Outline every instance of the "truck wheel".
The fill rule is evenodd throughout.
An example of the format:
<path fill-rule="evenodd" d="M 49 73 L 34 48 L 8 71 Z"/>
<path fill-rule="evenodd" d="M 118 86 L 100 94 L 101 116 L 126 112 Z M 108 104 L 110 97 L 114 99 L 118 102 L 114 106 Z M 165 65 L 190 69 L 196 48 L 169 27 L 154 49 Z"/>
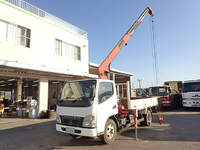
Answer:
<path fill-rule="evenodd" d="M 152 114 L 150 110 L 147 110 L 147 113 L 144 117 L 144 125 L 146 126 L 150 126 L 152 122 Z"/>
<path fill-rule="evenodd" d="M 104 134 L 101 139 L 102 142 L 106 144 L 110 144 L 113 143 L 116 137 L 116 131 L 117 133 L 116 127 L 116 123 L 113 121 L 115 120 L 109 119 L 106 124 L 104 132 Z"/>

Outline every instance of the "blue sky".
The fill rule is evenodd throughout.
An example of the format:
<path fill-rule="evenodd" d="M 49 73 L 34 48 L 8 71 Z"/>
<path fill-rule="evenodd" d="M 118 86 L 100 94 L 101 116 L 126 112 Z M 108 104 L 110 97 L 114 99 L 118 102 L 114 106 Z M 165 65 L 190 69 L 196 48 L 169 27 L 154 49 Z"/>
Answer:
<path fill-rule="evenodd" d="M 172 0 L 170 1 L 162 0 L 95 0 L 27 0 L 25 1 L 40 8 L 49 13 L 74 25 L 88 32 L 89 48 L 89 61 L 100 65 L 102 62 L 122 37 L 145 9 L 145 8 L 149 6 L 153 9 L 155 13 L 154 17 L 156 41 L 156 45 L 159 76 L 159 84 L 161 85 L 166 81 L 170 81 L 196 79 L 200 79 L 200 21 L 199 12 L 200 0 Z M 128 41 L 128 45 L 122 49 L 122 50 L 112 63 L 111 68 L 132 73 L 134 73 L 133 80 L 134 87 L 138 88 L 138 83 L 137 79 L 142 79 L 141 83 L 142 87 L 148 87 L 154 85 L 154 79 L 152 51 L 149 14 L 146 17 L 137 29 L 133 34 L 132 38 Z"/>

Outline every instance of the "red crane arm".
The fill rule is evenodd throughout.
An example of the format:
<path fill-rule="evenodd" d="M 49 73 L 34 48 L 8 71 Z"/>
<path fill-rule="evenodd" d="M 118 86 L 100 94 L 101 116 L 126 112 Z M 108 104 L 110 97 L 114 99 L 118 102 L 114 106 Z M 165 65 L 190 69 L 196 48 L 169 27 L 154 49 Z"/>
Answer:
<path fill-rule="evenodd" d="M 98 75 L 100 79 L 108 79 L 108 76 L 105 74 L 110 72 L 110 65 L 114 59 L 122 49 L 125 45 L 127 45 L 128 40 L 130 39 L 133 33 L 142 21 L 144 18 L 148 13 L 153 17 L 154 13 L 152 9 L 149 7 L 147 7 L 137 20 L 136 20 L 129 30 L 127 32 L 121 39 L 118 43 L 106 58 L 98 68 Z"/>

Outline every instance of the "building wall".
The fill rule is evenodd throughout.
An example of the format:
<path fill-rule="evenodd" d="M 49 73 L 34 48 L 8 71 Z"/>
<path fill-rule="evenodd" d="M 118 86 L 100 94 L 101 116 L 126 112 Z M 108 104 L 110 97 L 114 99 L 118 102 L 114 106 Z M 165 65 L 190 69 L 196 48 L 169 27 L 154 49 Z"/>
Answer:
<path fill-rule="evenodd" d="M 26 64 L 45 67 L 54 68 L 71 71 L 85 73 L 89 73 L 88 62 L 89 61 L 88 54 L 88 42 L 87 38 L 69 31 L 65 29 L 61 25 L 51 22 L 47 19 L 37 16 L 14 5 L 1 1 L 0 2 L 0 19 L 4 20 L 8 22 L 25 27 L 31 30 L 31 39 L 30 48 L 19 46 L 15 44 L 11 44 L 7 42 L 0 41 L 0 59 L 3 60 L 16 62 Z M 56 55 L 55 52 L 55 39 L 58 39 L 81 48 L 81 61 Z"/>

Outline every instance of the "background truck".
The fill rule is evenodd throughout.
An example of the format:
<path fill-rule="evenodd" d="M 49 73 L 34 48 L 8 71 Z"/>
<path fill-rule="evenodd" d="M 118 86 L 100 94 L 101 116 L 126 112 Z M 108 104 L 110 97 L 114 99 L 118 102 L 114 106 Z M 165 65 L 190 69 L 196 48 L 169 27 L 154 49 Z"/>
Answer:
<path fill-rule="evenodd" d="M 156 97 L 158 98 L 159 106 L 162 107 L 166 107 L 171 109 L 172 110 L 176 108 L 181 108 L 182 106 L 182 98 L 181 94 L 180 94 L 175 90 L 169 86 L 155 86 L 153 87 L 149 87 L 149 96 L 152 97 Z"/>
<path fill-rule="evenodd" d="M 137 27 L 148 13 L 153 17 L 153 10 L 148 6 L 138 19 L 131 27 L 118 43 L 114 49 L 110 53 L 99 67 L 98 70 L 99 79 L 93 79 L 73 81 L 67 82 L 64 86 L 57 104 L 57 117 L 56 130 L 62 132 L 67 133 L 74 137 L 81 136 L 95 137 L 99 137 L 104 143 L 111 144 L 115 139 L 117 131 L 119 131 L 124 128 L 134 125 L 136 125 L 140 122 L 145 125 L 151 125 L 152 119 L 152 113 L 158 103 L 156 98 L 130 98 L 130 84 L 127 80 L 127 87 L 126 87 L 128 95 L 126 99 L 120 99 L 118 96 L 116 86 L 114 81 L 108 79 L 108 75 L 106 74 L 110 72 L 110 65 L 113 60 L 119 52 L 127 43 L 127 42 Z"/>
<path fill-rule="evenodd" d="M 183 84 L 183 91 L 182 95 L 183 99 L 183 107 L 187 108 L 192 107 L 200 107 L 200 80 L 187 80 L 189 81 L 184 81 Z"/>
<path fill-rule="evenodd" d="M 182 94 L 182 81 L 168 81 L 163 83 L 165 84 L 163 85 L 169 86 L 176 90 L 178 92 L 180 93 L 178 94 Z"/>

